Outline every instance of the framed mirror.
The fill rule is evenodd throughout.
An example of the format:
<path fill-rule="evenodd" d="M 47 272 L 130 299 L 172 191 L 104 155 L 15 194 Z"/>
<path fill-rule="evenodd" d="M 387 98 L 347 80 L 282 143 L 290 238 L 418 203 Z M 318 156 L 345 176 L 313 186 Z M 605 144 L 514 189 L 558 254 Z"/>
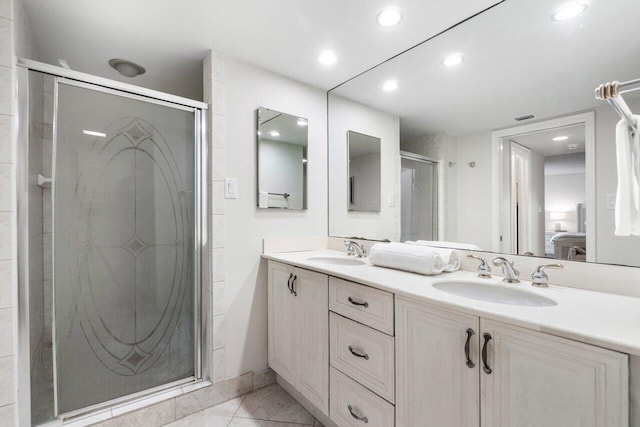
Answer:
<path fill-rule="evenodd" d="M 371 212 L 380 212 L 381 199 L 380 150 L 380 138 L 366 135 L 352 131 L 347 131 L 348 159 L 348 211 Z"/>
<path fill-rule="evenodd" d="M 307 208 L 307 174 L 308 120 L 304 118 L 261 107 L 257 111 L 257 147 L 258 189 L 257 202 L 258 208 L 275 209 L 302 210 Z"/>
<path fill-rule="evenodd" d="M 590 2 L 584 12 L 566 20 L 554 19 L 554 12 L 565 3 L 560 0 L 506 0 L 348 81 L 329 92 L 329 234 L 336 237 L 357 236 L 375 240 L 403 241 L 421 239 L 463 244 L 486 251 L 544 257 L 560 260 L 640 266 L 640 236 L 621 236 L 615 225 L 617 184 L 616 125 L 622 119 L 610 105 L 594 96 L 594 90 L 603 83 L 613 81 L 627 82 L 640 78 L 640 34 L 637 30 L 638 3 L 625 0 Z M 347 180 L 333 180 L 332 175 L 339 174 L 341 143 L 339 135 L 346 127 L 381 137 L 382 154 L 381 161 L 382 202 L 380 214 L 374 217 L 359 217 L 347 222 L 341 213 Z M 425 202 L 418 208 L 406 202 L 415 186 L 401 184 L 408 178 L 405 156 L 416 156 L 432 162 L 434 169 L 419 194 Z M 640 90 L 623 93 L 631 112 L 640 115 Z M 430 232 L 415 232 L 415 224 L 427 216 L 432 219 L 421 228 Z"/>

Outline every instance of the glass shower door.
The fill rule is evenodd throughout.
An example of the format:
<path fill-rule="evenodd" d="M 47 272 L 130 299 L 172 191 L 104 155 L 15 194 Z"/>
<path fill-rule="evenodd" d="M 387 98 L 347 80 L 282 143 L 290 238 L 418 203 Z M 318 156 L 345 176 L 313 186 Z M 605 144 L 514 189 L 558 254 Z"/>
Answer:
<path fill-rule="evenodd" d="M 194 206 L 196 110 L 59 78 L 56 88 L 56 110 L 53 170 L 53 259 L 56 376 L 58 413 L 67 413 L 177 381 L 191 379 L 196 375 L 195 328 Z"/>
<path fill-rule="evenodd" d="M 401 241 L 430 240 L 438 240 L 437 229 L 438 224 L 437 215 L 437 163 L 403 155 L 401 159 Z"/>

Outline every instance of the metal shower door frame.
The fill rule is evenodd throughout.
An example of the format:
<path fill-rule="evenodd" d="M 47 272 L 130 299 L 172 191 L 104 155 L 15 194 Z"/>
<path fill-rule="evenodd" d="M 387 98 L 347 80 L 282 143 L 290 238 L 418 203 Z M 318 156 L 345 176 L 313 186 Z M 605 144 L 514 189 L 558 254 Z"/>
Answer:
<path fill-rule="evenodd" d="M 29 291 L 29 211 L 28 207 L 29 161 L 29 71 L 36 71 L 54 76 L 54 118 L 52 158 L 52 177 L 55 176 L 58 104 L 58 84 L 65 84 L 194 113 L 194 216 L 193 253 L 194 353 L 194 376 L 63 414 L 58 412 L 58 397 L 55 322 L 55 291 L 53 291 L 52 314 L 52 339 L 54 390 L 54 406 L 55 418 L 60 419 L 89 415 L 111 406 L 135 402 L 174 390 L 179 393 L 183 386 L 205 381 L 211 371 L 211 361 L 207 351 L 211 344 L 204 333 L 209 328 L 210 320 L 206 308 L 209 304 L 203 296 L 209 296 L 209 266 L 208 217 L 209 211 L 208 190 L 209 153 L 206 137 L 206 116 L 207 104 L 197 101 L 89 75 L 33 61 L 20 59 L 16 68 L 17 80 L 16 94 L 18 105 L 16 164 L 17 233 L 18 309 L 18 409 L 20 424 L 31 425 Z M 53 179 L 51 190 L 54 201 L 55 183 Z M 52 289 L 55 290 L 55 277 L 52 277 Z M 52 221 L 55 222 L 55 213 L 52 208 Z M 56 228 L 52 227 L 53 241 Z"/>

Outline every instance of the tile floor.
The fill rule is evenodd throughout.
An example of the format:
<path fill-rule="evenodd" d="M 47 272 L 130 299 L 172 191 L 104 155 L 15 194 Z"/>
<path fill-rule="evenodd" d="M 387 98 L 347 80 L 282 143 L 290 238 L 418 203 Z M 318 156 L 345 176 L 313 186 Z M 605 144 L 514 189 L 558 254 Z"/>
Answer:
<path fill-rule="evenodd" d="M 307 426 L 322 426 L 319 422 L 283 389 L 278 384 L 274 384 L 196 413 L 166 425 L 165 427 L 284 427 Z"/>

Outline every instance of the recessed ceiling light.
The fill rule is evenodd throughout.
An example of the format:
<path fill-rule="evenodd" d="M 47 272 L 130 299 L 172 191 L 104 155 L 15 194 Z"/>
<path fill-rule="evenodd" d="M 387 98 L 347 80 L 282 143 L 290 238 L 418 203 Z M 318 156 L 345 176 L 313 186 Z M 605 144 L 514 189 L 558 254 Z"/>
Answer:
<path fill-rule="evenodd" d="M 585 1 L 575 1 L 563 5 L 554 11 L 552 15 L 552 19 L 556 21 L 565 21 L 573 18 L 585 12 L 588 7 L 588 3 Z"/>
<path fill-rule="evenodd" d="M 280 132 L 276 130 L 273 130 L 268 133 L 273 137 L 277 137 L 280 136 Z"/>
<path fill-rule="evenodd" d="M 565 141 L 569 139 L 569 137 L 567 136 L 558 136 L 551 139 L 556 142 L 562 141 Z"/>
<path fill-rule="evenodd" d="M 399 85 L 398 86 L 398 82 L 395 80 L 388 80 L 383 84 L 382 88 L 384 91 L 391 92 L 397 90 Z"/>
<path fill-rule="evenodd" d="M 94 131 L 88 130 L 83 130 L 83 134 L 91 136 L 102 137 L 106 137 L 106 133 Z"/>
<path fill-rule="evenodd" d="M 395 25 L 399 23 L 402 19 L 402 11 L 398 7 L 394 6 L 390 6 L 383 9 L 379 12 L 377 16 L 377 20 L 378 24 L 384 27 L 390 27 Z"/>
<path fill-rule="evenodd" d="M 334 51 L 326 49 L 328 50 L 323 50 L 320 54 L 318 58 L 319 62 L 325 65 L 330 65 L 334 64 L 337 60 L 337 57 Z"/>
<path fill-rule="evenodd" d="M 448 55 L 442 62 L 444 66 L 450 67 L 458 65 L 462 63 L 464 59 L 464 54 L 460 53 L 455 53 Z"/>
<path fill-rule="evenodd" d="M 571 143 L 573 144 L 567 144 L 566 146 L 568 150 L 576 150 L 579 146 L 579 144 L 575 143 Z"/>
<path fill-rule="evenodd" d="M 297 125 L 300 126 L 307 126 L 308 124 L 307 120 L 302 118 L 298 118 L 297 121 Z"/>

